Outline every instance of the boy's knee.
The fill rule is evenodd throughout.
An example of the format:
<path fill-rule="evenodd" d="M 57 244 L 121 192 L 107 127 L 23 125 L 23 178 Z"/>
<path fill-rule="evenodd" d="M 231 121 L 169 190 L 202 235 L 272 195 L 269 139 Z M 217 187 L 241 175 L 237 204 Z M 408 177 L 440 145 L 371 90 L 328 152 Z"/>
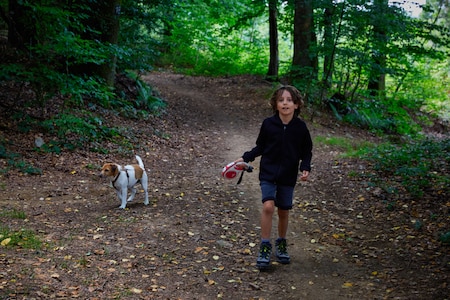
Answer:
<path fill-rule="evenodd" d="M 275 209 L 274 202 L 274 200 L 265 200 L 263 204 L 263 212 L 267 214 L 273 214 Z"/>

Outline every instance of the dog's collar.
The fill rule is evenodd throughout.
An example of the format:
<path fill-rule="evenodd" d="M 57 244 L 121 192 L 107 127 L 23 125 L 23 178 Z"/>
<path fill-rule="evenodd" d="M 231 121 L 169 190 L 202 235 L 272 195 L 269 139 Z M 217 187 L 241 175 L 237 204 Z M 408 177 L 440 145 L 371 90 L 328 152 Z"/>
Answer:
<path fill-rule="evenodd" d="M 123 171 L 119 171 L 118 175 L 116 176 L 112 182 L 113 187 L 116 188 L 115 185 L 115 183 L 120 176 L 122 172 Z M 125 170 L 125 172 L 127 176 L 128 179 L 129 177 L 128 170 Z"/>
<path fill-rule="evenodd" d="M 121 174 L 121 172 L 119 172 L 117 176 L 116 176 L 112 182 L 112 186 L 115 188 L 116 188 L 115 185 L 115 183 Z"/>

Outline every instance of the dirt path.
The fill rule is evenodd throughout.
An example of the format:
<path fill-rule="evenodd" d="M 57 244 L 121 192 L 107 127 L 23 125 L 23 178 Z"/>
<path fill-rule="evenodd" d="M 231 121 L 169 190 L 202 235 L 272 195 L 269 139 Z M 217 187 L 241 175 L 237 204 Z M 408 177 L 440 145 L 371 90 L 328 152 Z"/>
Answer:
<path fill-rule="evenodd" d="M 44 170 L 41 176 L 24 175 L 14 170 L 0 176 L 2 216 L 0 224 L 14 230 L 23 244 L 28 238 L 24 233 L 30 230 L 43 241 L 43 247 L 36 251 L 21 246 L 0 248 L 0 299 L 296 299 L 315 300 L 320 299 L 448 299 L 448 249 L 433 242 L 425 230 L 420 239 L 415 237 L 409 216 L 401 211 L 388 212 L 365 183 L 348 175 L 365 169 L 360 162 L 339 158 L 340 150 L 319 143 L 314 149 L 313 170 L 310 180 L 297 186 L 294 208 L 291 213 L 288 241 L 292 261 L 291 265 L 275 265 L 270 272 L 259 272 L 255 267 L 259 238 L 260 191 L 257 178 L 258 164 L 254 173 L 245 175 L 242 185 L 223 180 L 220 175 L 221 168 L 253 146 L 262 120 L 271 114 L 267 101 L 271 91 L 271 84 L 255 77 L 207 78 L 155 72 L 144 77 L 168 102 L 167 114 L 141 119 L 122 118 L 113 113 L 107 116 L 105 122 L 126 132 L 132 147 L 105 144 L 108 154 L 83 149 L 54 155 L 34 151 L 34 132 L 0 132 L 3 138 L 8 138 L 10 150 L 21 154 L 27 162 Z M 113 190 L 106 181 L 98 177 L 99 168 L 106 160 L 125 164 L 133 161 L 134 154 L 141 154 L 149 174 L 150 206 L 143 206 L 141 193 L 123 210 L 117 210 L 119 203 Z M 352 140 L 375 139 L 365 132 L 335 124 L 325 119 L 306 120 L 313 137 L 341 136 Z M 44 135 L 44 141 L 51 139 Z"/>
<path fill-rule="evenodd" d="M 327 172 L 327 164 L 332 162 L 337 153 L 324 155 L 324 149 L 315 149 L 315 165 L 320 173 L 312 175 L 311 181 L 299 185 L 296 190 L 296 200 L 297 208 L 293 210 L 289 231 L 289 248 L 293 262 L 287 266 L 275 264 L 273 270 L 257 274 L 253 285 L 262 291 L 258 293 L 242 293 L 242 298 L 256 295 L 265 299 L 279 299 L 280 295 L 285 299 L 332 299 L 365 298 L 367 292 L 366 288 L 359 290 L 353 286 L 370 285 L 358 276 L 363 276 L 355 266 L 346 263 L 341 248 L 333 246 L 324 247 L 314 243 L 314 225 L 304 226 L 306 222 L 315 222 L 302 215 L 301 207 L 305 205 L 319 205 L 328 201 L 321 185 L 326 184 L 329 179 L 327 175 L 320 172 Z M 181 110 L 196 110 L 200 119 L 187 126 L 200 125 L 202 131 L 218 131 L 222 136 L 218 142 L 217 161 L 213 163 L 215 172 L 227 163 L 236 159 L 246 151 L 253 147 L 262 119 L 271 114 L 267 101 L 272 85 L 261 86 L 261 81 L 255 82 L 255 94 L 241 93 L 235 90 L 236 86 L 232 84 L 228 93 L 222 90 L 222 94 L 210 89 L 207 81 L 199 88 L 199 84 L 202 80 L 176 75 L 169 78 L 161 74 L 152 74 L 145 79 L 157 87 L 166 95 L 177 98 L 176 106 Z M 260 192 L 257 176 L 258 160 L 254 163 L 255 173 L 245 175 L 243 182 L 240 186 L 235 186 L 236 181 L 219 183 L 226 189 L 238 190 L 246 202 L 249 220 L 243 226 L 251 228 L 255 233 L 259 232 Z M 258 244 L 252 248 L 251 263 L 256 259 L 259 238 L 257 234 L 252 242 Z M 313 136 L 320 131 L 311 126 L 311 133 Z M 273 236 L 276 232 L 276 218 L 274 221 Z M 224 85 L 229 84 L 228 80 L 224 80 Z M 235 245 L 240 248 L 247 245 Z M 216 97 L 223 97 L 222 101 Z M 251 81 L 246 85 L 252 85 Z M 319 179 L 325 177 L 324 181 Z"/>

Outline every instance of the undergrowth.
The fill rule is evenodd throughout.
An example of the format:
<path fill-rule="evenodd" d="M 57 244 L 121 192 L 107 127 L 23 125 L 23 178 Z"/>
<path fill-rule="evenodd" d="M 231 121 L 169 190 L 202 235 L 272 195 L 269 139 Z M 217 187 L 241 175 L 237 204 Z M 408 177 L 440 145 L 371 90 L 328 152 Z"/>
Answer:
<path fill-rule="evenodd" d="M 381 188 L 389 195 L 397 195 L 405 192 L 413 199 L 420 199 L 426 194 L 433 197 L 443 199 L 450 194 L 450 178 L 448 175 L 450 171 L 450 139 L 437 140 L 427 139 L 412 140 L 408 143 L 400 144 L 383 144 L 377 145 L 364 141 L 360 141 L 344 137 L 330 137 L 316 136 L 313 143 L 327 145 L 342 150 L 340 157 L 358 158 L 368 162 L 369 171 L 359 175 L 365 177 L 371 186 L 377 186 Z M 355 172 L 351 172 L 351 177 L 358 176 Z"/>
<path fill-rule="evenodd" d="M 38 250 L 42 249 L 43 243 L 37 235 L 32 230 L 26 229 L 14 230 L 2 223 L 0 223 L 0 248 L 5 247 L 10 247 L 27 249 Z M 25 212 L 18 210 L 12 209 L 14 210 L 0 210 L 0 216 L 3 220 L 6 218 L 26 220 L 26 216 Z"/>
<path fill-rule="evenodd" d="M 44 118 L 29 112 L 44 110 L 48 102 L 31 98 L 27 103 L 22 104 L 30 108 L 25 110 L 20 107 L 13 108 L 14 113 L 8 117 L 20 132 L 38 132 L 51 137 L 35 147 L 35 151 L 58 154 L 65 150 L 71 151 L 82 148 L 95 152 L 104 153 L 108 151 L 101 146 L 103 141 L 112 142 L 125 149 L 129 149 L 133 147 L 129 139 L 130 133 L 128 128 L 118 128 L 107 125 L 104 119 L 104 115 L 117 114 L 127 118 L 146 118 L 150 115 L 159 115 L 164 109 L 166 104 L 150 86 L 140 79 L 138 75 L 130 72 L 119 75 L 114 92 L 106 92 L 99 89 L 82 87 L 78 84 L 70 84 L 77 81 L 66 82 L 65 88 L 57 95 L 53 94 L 54 97 L 60 97 L 63 102 L 58 112 L 50 117 Z M 6 173 L 12 168 L 28 174 L 41 174 L 42 171 L 28 164 L 21 159 L 20 154 L 10 152 L 8 142 L 0 139 L 0 157 L 7 162 L 0 172 Z M 45 81 L 47 78 L 39 78 Z"/>
<path fill-rule="evenodd" d="M 342 157 L 353 157 L 358 155 L 364 149 L 369 148 L 374 146 L 374 144 L 370 142 L 366 141 L 361 141 L 356 139 L 352 139 L 344 137 L 334 136 L 330 137 L 318 136 L 314 136 L 314 144 L 318 144 L 327 145 L 337 148 L 343 151 L 343 153 L 339 155 Z"/>
<path fill-rule="evenodd" d="M 4 140 L 0 140 L 0 159 L 4 159 L 6 163 L 0 169 L 0 173 L 7 173 L 11 168 L 16 169 L 23 173 L 34 175 L 42 174 L 42 170 L 31 165 L 22 159 L 21 159 L 19 154 L 8 151 L 6 143 Z"/>
<path fill-rule="evenodd" d="M 401 145 L 387 144 L 383 144 L 373 148 L 367 148 L 361 158 L 369 162 L 373 173 L 364 175 L 374 184 L 382 188 L 388 193 L 398 193 L 403 190 L 407 192 L 413 199 L 420 199 L 426 194 L 437 198 L 444 199 L 450 195 L 450 179 L 448 175 L 450 170 L 450 139 L 438 140 L 424 139 L 412 141 Z"/>

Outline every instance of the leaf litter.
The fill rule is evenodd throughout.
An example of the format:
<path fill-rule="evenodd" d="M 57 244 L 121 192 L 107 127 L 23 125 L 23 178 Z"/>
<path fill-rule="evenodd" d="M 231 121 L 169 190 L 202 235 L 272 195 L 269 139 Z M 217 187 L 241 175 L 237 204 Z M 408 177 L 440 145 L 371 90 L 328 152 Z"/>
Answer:
<path fill-rule="evenodd" d="M 37 250 L 14 246 L 9 238 L 1 237 L 0 296 L 12 299 L 86 298 L 95 299 L 280 299 L 448 299 L 449 247 L 439 240 L 438 232 L 448 229 L 448 202 L 427 207 L 398 198 L 394 210 L 387 209 L 379 192 L 357 178 L 348 176 L 349 172 L 360 169 L 363 162 L 339 158 L 339 151 L 324 145 L 316 145 L 311 180 L 296 187 L 295 206 L 291 213 L 288 240 L 292 263 L 286 266 L 274 263 L 271 271 L 261 273 L 254 267 L 259 244 L 259 215 L 260 205 L 257 172 L 246 175 L 241 185 L 220 179 L 220 168 L 253 146 L 262 119 L 270 114 L 267 99 L 272 85 L 256 77 L 205 78 L 154 72 L 143 77 L 159 90 L 168 103 L 168 114 L 141 120 L 122 118 L 114 114 L 109 114 L 104 122 L 127 129 L 133 139 L 134 152 L 123 152 L 111 145 L 105 145 L 110 154 L 93 153 L 81 150 L 52 156 L 34 152 L 35 133 L 28 134 L 15 130 L 7 136 L 20 154 L 43 169 L 43 175 L 29 176 L 13 170 L 0 177 L 4 190 L 0 202 L 5 210 L 25 211 L 27 218 L 22 220 L 2 215 L 2 224 L 16 231 L 28 228 L 44 241 L 44 247 Z M 101 166 L 104 161 L 116 161 L 122 164 L 132 162 L 135 153 L 141 155 L 149 172 L 150 206 L 142 205 L 142 190 L 123 212 L 116 209 L 119 204 L 113 189 L 97 176 L 98 170 L 86 166 Z M 336 135 L 377 141 L 377 137 L 323 117 L 310 121 L 308 114 L 303 114 L 313 135 Z"/>

